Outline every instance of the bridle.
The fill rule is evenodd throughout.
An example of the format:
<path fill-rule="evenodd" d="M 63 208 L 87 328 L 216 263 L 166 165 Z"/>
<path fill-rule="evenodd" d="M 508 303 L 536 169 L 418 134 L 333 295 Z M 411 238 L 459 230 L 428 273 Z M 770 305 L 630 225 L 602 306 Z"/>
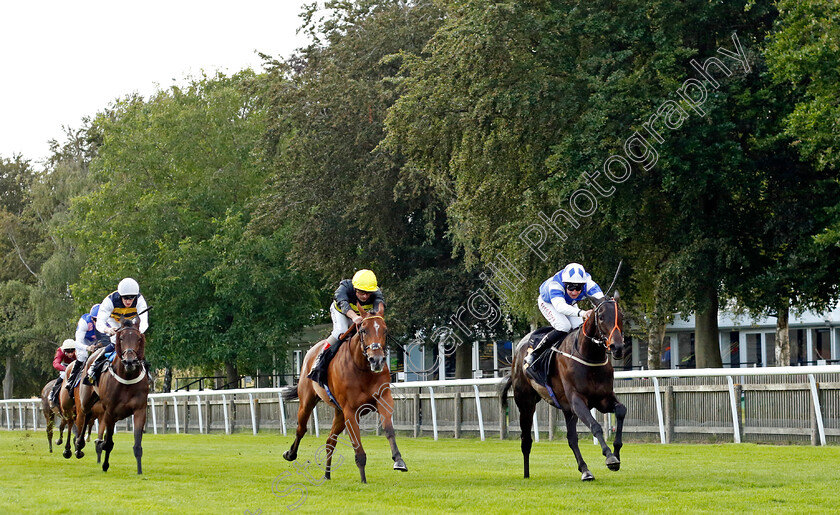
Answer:
<path fill-rule="evenodd" d="M 120 354 L 120 358 L 123 362 L 127 361 L 128 354 L 133 352 L 135 359 L 141 361 L 141 369 L 137 377 L 130 379 L 126 379 L 118 375 L 114 370 L 112 364 L 108 364 L 108 370 L 115 380 L 125 385 L 131 385 L 140 382 L 146 375 L 145 365 L 140 358 L 136 349 L 132 348 L 130 349 L 126 349 Z M 138 332 L 142 339 L 142 334 L 137 328 L 133 327 L 124 326 L 117 329 L 116 333 L 118 334 L 122 331 L 131 329 Z"/>
<path fill-rule="evenodd" d="M 614 316 L 614 326 L 607 335 L 602 331 L 599 323 L 595 319 L 595 324 L 598 334 L 595 336 L 586 335 L 586 324 L 584 323 L 581 329 L 583 336 L 591 341 L 604 347 L 607 351 L 611 351 L 612 344 L 611 339 L 615 331 L 622 331 L 618 326 L 618 308 L 617 301 L 613 299 L 609 299 L 604 301 L 598 305 L 592 316 L 597 316 L 602 308 L 608 303 L 612 303 L 615 305 Z"/>
<path fill-rule="evenodd" d="M 360 330 L 358 331 L 360 343 L 364 357 L 370 361 L 371 357 L 368 353 L 368 349 L 375 350 L 373 351 L 382 349 L 382 344 L 378 342 L 375 342 L 369 345 L 365 345 L 364 331 Z M 363 321 L 374 319 L 382 319 L 384 324 L 384 319 L 382 316 L 374 315 L 366 317 Z"/>

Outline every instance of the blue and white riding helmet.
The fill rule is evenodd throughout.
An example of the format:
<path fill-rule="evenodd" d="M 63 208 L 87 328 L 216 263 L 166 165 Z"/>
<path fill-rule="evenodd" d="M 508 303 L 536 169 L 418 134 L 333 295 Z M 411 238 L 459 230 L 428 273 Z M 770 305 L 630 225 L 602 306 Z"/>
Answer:
<path fill-rule="evenodd" d="M 577 263 L 569 263 L 563 270 L 561 274 L 561 279 L 564 284 L 574 283 L 583 284 L 587 282 L 589 275 L 581 264 Z"/>

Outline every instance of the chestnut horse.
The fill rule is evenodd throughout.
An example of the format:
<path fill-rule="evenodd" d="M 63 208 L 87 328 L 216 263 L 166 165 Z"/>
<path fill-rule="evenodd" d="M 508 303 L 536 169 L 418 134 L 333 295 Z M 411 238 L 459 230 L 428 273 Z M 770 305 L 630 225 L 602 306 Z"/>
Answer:
<path fill-rule="evenodd" d="M 133 414 L 134 438 L 134 453 L 137 464 L 137 473 L 142 475 L 142 437 L 145 425 L 147 404 L 150 382 L 144 363 L 145 336 L 134 325 L 133 319 L 123 321 L 116 334 L 115 355 L 113 362 L 104 367 L 100 376 L 98 386 L 92 387 L 83 383 L 79 385 L 79 391 L 76 397 L 76 424 L 77 430 L 90 420 L 92 408 L 98 396 L 104 410 L 102 425 L 105 429 L 104 441 L 101 448 L 106 452 L 102 466 L 103 472 L 109 469 L 109 457 L 114 445 L 113 440 L 114 428 L 117 421 L 124 419 Z M 77 437 L 75 441 L 77 459 L 83 456 L 84 439 Z M 88 360 L 85 371 L 91 366 L 100 350 L 93 354 Z"/>
<path fill-rule="evenodd" d="M 74 390 L 74 396 L 71 397 L 70 391 L 65 388 L 66 378 L 71 376 L 73 367 L 78 366 L 84 366 L 77 361 L 73 361 L 66 369 L 66 377 L 62 381 L 62 385 L 59 391 L 59 405 L 53 410 L 61 419 L 61 426 L 67 425 L 69 429 L 63 457 L 68 459 L 73 455 L 70 449 L 72 441 L 70 428 L 75 430 L 76 410 L 75 399 L 80 394 L 78 385 Z M 104 427 L 102 424 L 102 416 L 103 412 L 101 404 L 97 401 L 93 406 L 92 411 L 92 416 L 87 422 L 87 441 L 89 441 L 94 422 L 99 421 L 98 437 L 96 441 L 97 455 L 97 462 L 99 462 L 101 451 L 101 445 Z M 57 444 L 61 444 L 60 440 Z"/>
<path fill-rule="evenodd" d="M 383 429 L 390 444 L 395 470 L 408 471 L 396 443 L 392 417 L 394 403 L 390 389 L 390 373 L 386 362 L 385 345 L 387 330 L 382 314 L 369 314 L 359 305 L 359 313 L 363 318 L 352 338 L 343 343 L 328 366 L 327 386 L 332 394 L 332 399 L 326 389 L 307 377 L 315 359 L 327 341 L 320 341 L 308 351 L 302 364 L 299 385 L 283 388 L 282 393 L 284 399 L 291 400 L 296 398 L 300 400 L 297 423 L 296 437 L 291 448 L 282 455 L 288 462 L 296 459 L 300 442 L 307 430 L 307 425 L 310 415 L 320 400 L 334 407 L 334 418 L 326 446 L 325 480 L 331 478 L 332 457 L 341 432 L 346 428 L 355 452 L 355 462 L 359 470 L 362 483 L 366 483 L 365 467 L 366 455 L 361 443 L 359 421 L 363 415 L 378 411 L 381 417 Z M 354 332 L 353 326 L 345 335 Z"/>
<path fill-rule="evenodd" d="M 627 408 L 617 400 L 613 390 L 614 370 L 609 358 L 609 352 L 618 358 L 622 356 L 624 348 L 622 331 L 623 325 L 623 315 L 618 306 L 619 296 L 617 292 L 612 299 L 596 301 L 594 313 L 585 320 L 581 327 L 571 332 L 557 349 L 549 349 L 554 353 L 549 371 L 547 387 L 538 384 L 526 375 L 522 365 L 528 349 L 529 334 L 521 340 L 514 354 L 511 374 L 505 383 L 502 392 L 503 403 L 507 403 L 507 393 L 512 385 L 514 392 L 514 398 L 520 413 L 521 449 L 524 460 L 524 477 L 529 478 L 529 457 L 532 444 L 531 430 L 536 406 L 541 399 L 562 410 L 565 418 L 568 443 L 575 456 L 583 482 L 594 479 L 580 453 L 576 426 L 578 419 L 582 420 L 600 443 L 607 467 L 613 471 L 619 470 L 623 423 Z M 594 408 L 604 413 L 615 413 L 617 421 L 613 453 L 605 441 L 602 428 L 589 411 Z"/>

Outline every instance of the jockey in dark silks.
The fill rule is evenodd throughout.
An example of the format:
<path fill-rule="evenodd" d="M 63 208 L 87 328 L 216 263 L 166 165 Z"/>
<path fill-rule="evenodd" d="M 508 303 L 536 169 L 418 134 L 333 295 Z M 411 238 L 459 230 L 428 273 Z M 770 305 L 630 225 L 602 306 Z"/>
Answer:
<path fill-rule="evenodd" d="M 384 311 L 385 301 L 381 291 L 378 286 L 375 274 L 371 270 L 363 269 L 355 273 L 352 279 L 343 279 L 334 293 L 334 301 L 330 307 L 330 312 L 333 323 L 333 329 L 327 340 L 327 344 L 318 356 L 307 377 L 323 385 L 326 380 L 326 373 L 329 362 L 336 353 L 342 342 L 339 337 L 346 332 L 351 322 L 358 325 L 363 318 L 357 313 L 359 304 L 367 311 L 380 314 Z"/>
<path fill-rule="evenodd" d="M 96 330 L 110 337 L 110 342 L 100 354 L 88 372 L 87 384 L 94 384 L 109 354 L 113 353 L 116 340 L 116 331 L 119 327 L 120 320 L 138 315 L 139 321 L 138 330 L 144 334 L 148 326 L 148 307 L 145 299 L 140 292 L 139 284 L 133 278 L 126 278 L 121 280 L 116 291 L 106 296 L 100 304 L 96 325 Z"/>

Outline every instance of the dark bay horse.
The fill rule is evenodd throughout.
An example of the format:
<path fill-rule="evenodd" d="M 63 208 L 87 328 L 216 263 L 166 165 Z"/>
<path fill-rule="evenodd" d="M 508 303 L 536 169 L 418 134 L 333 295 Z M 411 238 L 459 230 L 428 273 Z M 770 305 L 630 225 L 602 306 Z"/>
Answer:
<path fill-rule="evenodd" d="M 532 423 L 536 406 L 541 399 L 562 410 L 565 418 L 568 443 L 575 456 L 583 482 L 594 479 L 580 453 L 576 426 L 578 419 L 582 420 L 591 431 L 600 444 L 609 470 L 617 471 L 620 467 L 620 454 L 623 423 L 626 412 L 625 406 L 618 401 L 613 390 L 614 370 L 609 358 L 609 353 L 621 358 L 624 349 L 622 329 L 624 316 L 618 306 L 619 297 L 617 291 L 613 299 L 597 301 L 592 315 L 586 319 L 581 327 L 571 332 L 557 349 L 549 349 L 553 353 L 548 384 L 552 391 L 538 384 L 525 374 L 522 364 L 527 352 L 530 334 L 521 340 L 514 354 L 512 371 L 502 390 L 502 400 L 506 403 L 508 390 L 513 387 L 515 401 L 520 412 L 521 448 L 524 460 L 524 477 L 529 478 L 529 457 L 532 445 Z M 615 413 L 617 421 L 613 453 L 605 441 L 602 428 L 589 411 L 594 408 L 604 413 Z"/>
<path fill-rule="evenodd" d="M 303 362 L 298 385 L 284 388 L 282 392 L 284 399 L 291 400 L 296 398 L 300 399 L 296 436 L 291 448 L 282 455 L 288 461 L 295 461 L 300 442 L 307 430 L 307 425 L 310 415 L 319 401 L 324 401 L 335 408 L 333 421 L 326 447 L 326 462 L 324 478 L 331 479 L 332 456 L 339 441 L 338 435 L 346 428 L 355 454 L 355 462 L 359 470 L 362 483 L 366 483 L 365 467 L 366 455 L 361 443 L 359 423 L 362 416 L 375 411 L 379 412 L 385 434 L 390 444 L 395 470 L 408 471 L 396 444 L 392 418 L 394 404 L 390 388 L 390 373 L 386 362 L 385 345 L 387 330 L 382 314 L 368 314 L 360 305 L 359 313 L 363 318 L 357 331 L 349 341 L 344 342 L 329 365 L 327 385 L 337 404 L 330 397 L 326 390 L 307 376 L 315 359 L 326 343 L 322 340 L 308 351 Z"/>
<path fill-rule="evenodd" d="M 94 403 L 99 399 L 104 410 L 102 424 L 105 431 L 102 449 L 106 452 L 102 466 L 103 472 L 109 469 L 109 457 L 114 445 L 113 440 L 114 429 L 116 422 L 133 415 L 134 437 L 134 453 L 137 464 L 137 473 L 142 475 L 142 435 L 145 427 L 147 403 L 150 383 L 144 364 L 145 337 L 134 325 L 134 321 L 130 319 L 123 322 L 123 326 L 118 329 L 116 334 L 115 355 L 113 362 L 103 368 L 97 387 L 80 384 L 76 398 L 76 424 L 77 430 L 90 420 Z M 85 441 L 77 436 L 75 440 L 77 458 L 81 458 Z M 89 357 L 84 373 L 91 366 L 100 350 Z"/>

